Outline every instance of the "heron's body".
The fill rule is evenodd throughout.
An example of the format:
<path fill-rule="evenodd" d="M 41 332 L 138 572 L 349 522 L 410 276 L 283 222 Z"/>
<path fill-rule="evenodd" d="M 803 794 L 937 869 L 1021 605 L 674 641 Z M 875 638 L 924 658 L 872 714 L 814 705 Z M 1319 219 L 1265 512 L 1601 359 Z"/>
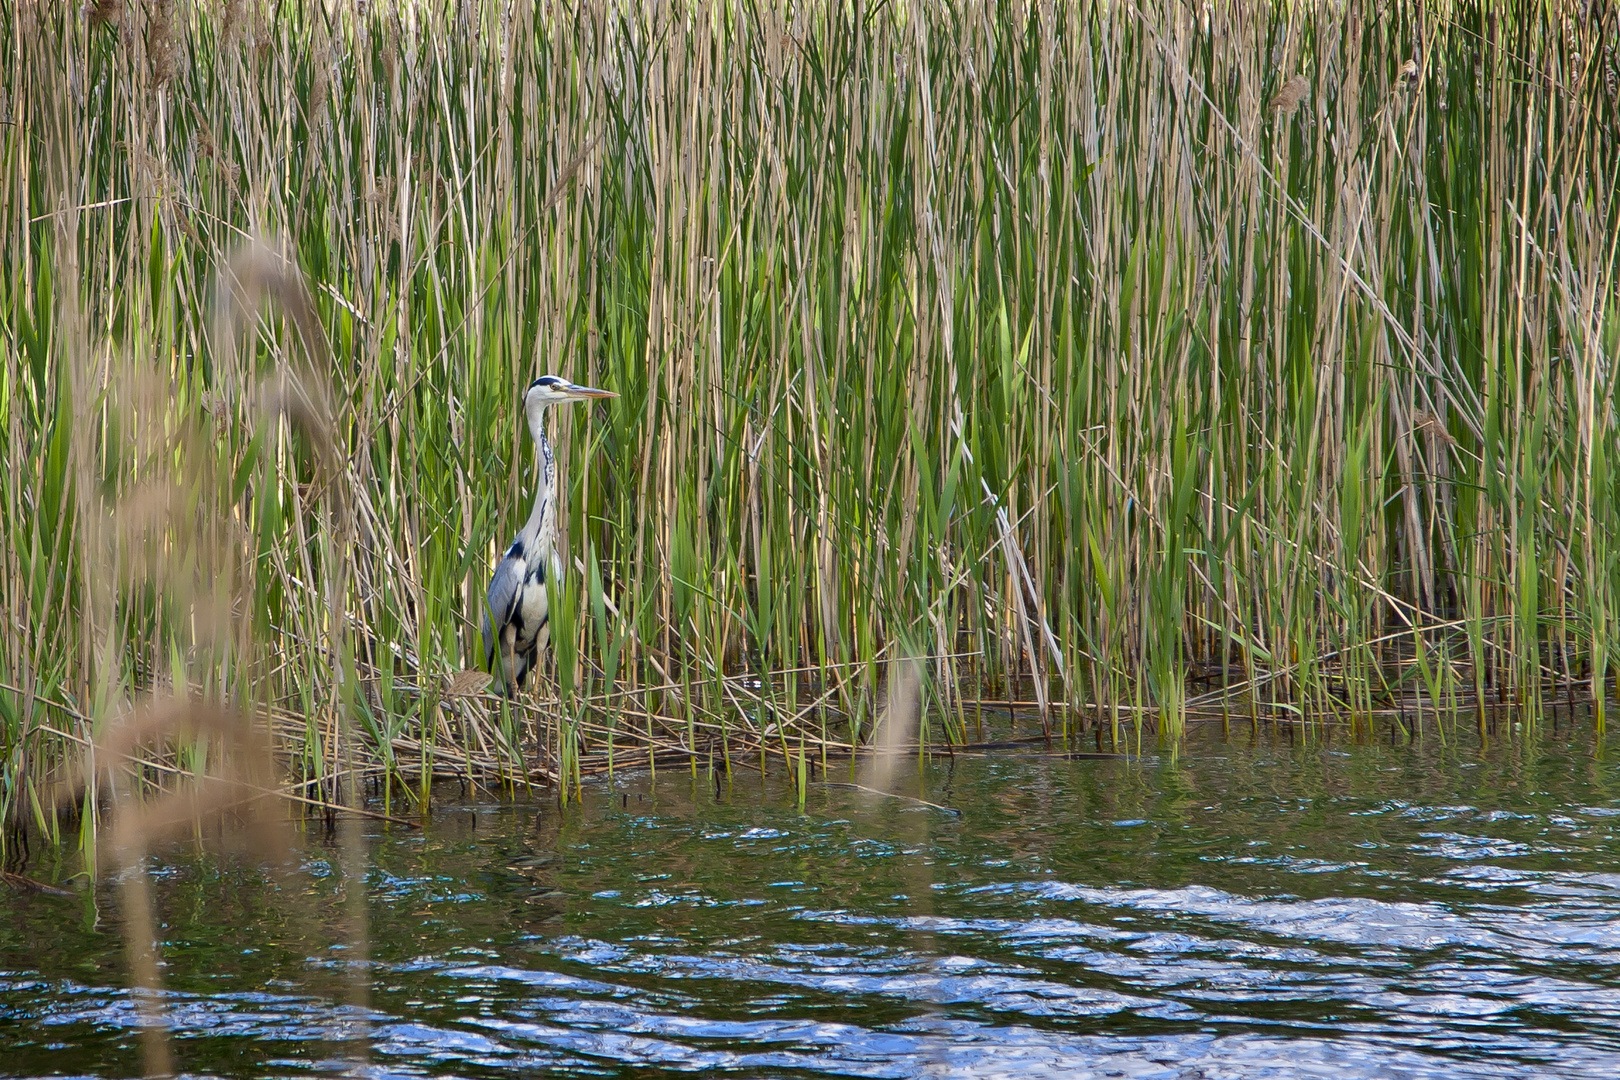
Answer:
<path fill-rule="evenodd" d="M 529 671 L 538 665 L 541 650 L 549 644 L 548 582 L 563 572 L 556 546 L 556 463 L 544 430 L 544 412 L 553 403 L 616 396 L 609 392 L 575 385 L 554 376 L 544 376 L 532 382 L 525 397 L 525 412 L 537 452 L 537 485 L 532 512 L 492 574 L 482 623 L 487 666 L 499 675 L 504 692 L 509 695 L 522 685 Z"/>

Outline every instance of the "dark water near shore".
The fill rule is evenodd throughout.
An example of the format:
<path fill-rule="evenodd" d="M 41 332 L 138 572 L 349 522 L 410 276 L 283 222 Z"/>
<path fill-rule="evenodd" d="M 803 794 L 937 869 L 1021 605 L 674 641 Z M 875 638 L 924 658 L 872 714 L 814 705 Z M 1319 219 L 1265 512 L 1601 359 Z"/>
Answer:
<path fill-rule="evenodd" d="M 960 810 L 960 816 L 835 786 L 812 789 L 802 815 L 787 784 L 740 770 L 730 783 L 675 770 L 598 785 L 565 814 L 552 805 L 444 804 L 424 832 L 369 822 L 369 1001 L 354 1005 L 338 846 L 317 823 L 304 826 L 289 866 L 277 872 L 211 844 L 173 847 L 154 862 L 175 1065 L 189 1075 L 620 1076 L 1605 1077 L 1620 1075 L 1620 744 L 1532 734 L 1486 746 L 1292 745 L 1195 735 L 1176 759 L 1065 760 L 1000 753 L 910 768 L 902 790 Z M 142 1066 L 113 882 L 72 898 L 0 892 L 0 1075 L 137 1076 Z M 31 866 L 34 876 L 67 880 L 74 864 Z"/>

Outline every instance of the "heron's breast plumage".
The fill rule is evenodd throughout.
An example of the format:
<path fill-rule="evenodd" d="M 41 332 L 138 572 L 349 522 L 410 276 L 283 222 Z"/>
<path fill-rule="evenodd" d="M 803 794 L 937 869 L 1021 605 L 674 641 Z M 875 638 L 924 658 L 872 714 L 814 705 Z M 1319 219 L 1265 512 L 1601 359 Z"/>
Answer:
<path fill-rule="evenodd" d="M 534 648 L 537 641 L 548 622 L 547 563 L 544 557 L 531 557 L 525 560 L 522 581 L 514 606 L 513 621 L 517 629 L 517 647 L 519 652 L 527 652 Z"/>

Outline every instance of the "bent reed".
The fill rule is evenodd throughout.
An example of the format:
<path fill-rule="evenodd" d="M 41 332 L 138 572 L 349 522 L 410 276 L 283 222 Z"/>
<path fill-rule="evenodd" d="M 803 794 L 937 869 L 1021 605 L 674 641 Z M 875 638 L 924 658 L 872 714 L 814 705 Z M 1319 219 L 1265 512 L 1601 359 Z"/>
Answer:
<path fill-rule="evenodd" d="M 1588 701 L 1600 726 L 1616 648 L 1620 514 L 1614 498 L 1619 29 L 1605 5 L 1174 3 L 987 5 L 686 3 L 678 5 L 23 2 L 0 12 L 7 57 L 0 86 L 4 470 L 0 489 L 0 810 L 57 836 L 63 790 L 94 821 L 97 784 L 81 760 L 143 698 L 167 695 L 267 719 L 300 798 L 340 800 L 343 776 L 409 804 L 436 773 L 480 783 L 576 782 L 590 770 L 671 762 L 721 769 L 819 757 L 869 741 L 891 666 L 922 670 L 928 744 L 976 739 L 984 701 L 1022 699 L 1031 730 L 1124 743 L 1207 716 L 1397 731 L 1540 715 L 1547 702 Z M 523 387 L 546 371 L 616 391 L 619 398 L 557 419 L 566 590 L 554 599 L 555 658 L 546 694 L 501 706 L 476 677 L 478 606 L 500 546 L 525 514 L 533 464 L 520 409 Z M 178 734 L 127 759 L 141 784 L 200 770 L 202 751 Z"/>

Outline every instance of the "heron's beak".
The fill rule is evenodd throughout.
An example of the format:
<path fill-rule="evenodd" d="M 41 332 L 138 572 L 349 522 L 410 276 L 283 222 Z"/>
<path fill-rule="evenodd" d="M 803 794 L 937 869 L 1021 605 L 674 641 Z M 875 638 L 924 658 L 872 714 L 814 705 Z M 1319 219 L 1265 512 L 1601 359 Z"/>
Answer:
<path fill-rule="evenodd" d="M 578 400 L 616 398 L 618 394 L 614 392 L 575 384 L 570 384 L 567 392 L 570 397 Z"/>

